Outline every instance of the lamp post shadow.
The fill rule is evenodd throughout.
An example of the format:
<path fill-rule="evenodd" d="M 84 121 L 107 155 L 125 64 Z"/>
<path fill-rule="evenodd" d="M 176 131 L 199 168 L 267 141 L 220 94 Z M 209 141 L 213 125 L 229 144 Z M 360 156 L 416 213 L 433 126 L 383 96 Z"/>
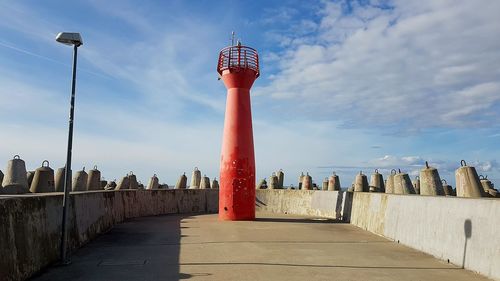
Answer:
<path fill-rule="evenodd" d="M 464 251 L 463 255 L 462 268 L 466 267 L 465 266 L 466 254 L 467 246 L 467 242 L 470 238 L 472 235 L 472 223 L 470 219 L 466 219 L 464 223 L 464 234 L 465 236 Z"/>

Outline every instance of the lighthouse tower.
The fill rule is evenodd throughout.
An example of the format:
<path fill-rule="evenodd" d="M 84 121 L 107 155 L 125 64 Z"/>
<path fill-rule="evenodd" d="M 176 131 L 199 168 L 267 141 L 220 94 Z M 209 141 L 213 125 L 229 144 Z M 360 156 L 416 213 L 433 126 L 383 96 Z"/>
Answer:
<path fill-rule="evenodd" d="M 236 45 L 230 46 L 221 50 L 218 61 L 217 70 L 227 89 L 227 96 L 220 168 L 219 213 L 219 220 L 255 220 L 255 162 L 250 98 L 250 89 L 255 81 L 259 76 L 259 63 L 257 51 L 238 42 Z"/>

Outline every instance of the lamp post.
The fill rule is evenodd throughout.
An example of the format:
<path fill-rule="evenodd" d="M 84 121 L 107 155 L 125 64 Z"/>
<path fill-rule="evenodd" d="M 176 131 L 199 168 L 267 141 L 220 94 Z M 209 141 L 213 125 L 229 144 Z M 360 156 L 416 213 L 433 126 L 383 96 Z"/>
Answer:
<path fill-rule="evenodd" d="M 60 254 L 61 262 L 63 264 L 69 264 L 70 261 L 67 249 L 67 215 L 68 211 L 71 170 L 72 149 L 73 133 L 74 110 L 75 96 L 76 73 L 77 59 L 77 53 L 78 47 L 82 45 L 83 41 L 79 33 L 60 32 L 56 37 L 56 41 L 60 43 L 73 46 L 73 58 L 72 81 L 69 122 L 69 128 L 67 152 L 67 158 L 65 167 L 63 204 L 62 227 Z"/>

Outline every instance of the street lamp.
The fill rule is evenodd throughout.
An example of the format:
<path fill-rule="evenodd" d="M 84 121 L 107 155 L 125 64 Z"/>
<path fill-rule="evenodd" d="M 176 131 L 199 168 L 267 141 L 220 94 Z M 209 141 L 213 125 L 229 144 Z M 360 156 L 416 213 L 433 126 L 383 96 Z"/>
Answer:
<path fill-rule="evenodd" d="M 69 264 L 70 262 L 67 249 L 67 219 L 69 195 L 71 171 L 72 148 L 73 132 L 74 109 L 75 97 L 76 72 L 77 60 L 77 48 L 82 45 L 83 41 L 80 34 L 78 33 L 60 32 L 56 37 L 56 41 L 64 44 L 74 46 L 73 59 L 72 80 L 71 97 L 70 104 L 69 127 L 67 153 L 67 157 L 65 169 L 64 192 L 63 201 L 62 232 L 60 252 L 61 264 Z"/>

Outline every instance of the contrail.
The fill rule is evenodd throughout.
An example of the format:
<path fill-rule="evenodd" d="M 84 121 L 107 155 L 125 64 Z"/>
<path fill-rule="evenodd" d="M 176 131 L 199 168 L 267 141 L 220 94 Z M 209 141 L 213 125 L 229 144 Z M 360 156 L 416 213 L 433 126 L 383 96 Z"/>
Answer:
<path fill-rule="evenodd" d="M 55 60 L 51 58 L 36 54 L 26 50 L 7 44 L 1 41 L 0 40 L 0 45 L 7 48 L 20 52 L 26 54 L 39 58 L 47 60 L 53 62 L 63 65 L 68 66 L 68 64 Z"/>
<path fill-rule="evenodd" d="M 1 41 L 0 42 L 0 46 L 26 54 L 35 57 L 56 63 L 61 65 L 68 66 L 70 67 L 71 65 L 62 62 L 51 58 L 34 53 L 24 49 L 19 48 Z M 113 78 L 110 76 L 101 74 L 82 68 L 78 68 L 79 70 L 99 77 L 108 79 Z"/>

